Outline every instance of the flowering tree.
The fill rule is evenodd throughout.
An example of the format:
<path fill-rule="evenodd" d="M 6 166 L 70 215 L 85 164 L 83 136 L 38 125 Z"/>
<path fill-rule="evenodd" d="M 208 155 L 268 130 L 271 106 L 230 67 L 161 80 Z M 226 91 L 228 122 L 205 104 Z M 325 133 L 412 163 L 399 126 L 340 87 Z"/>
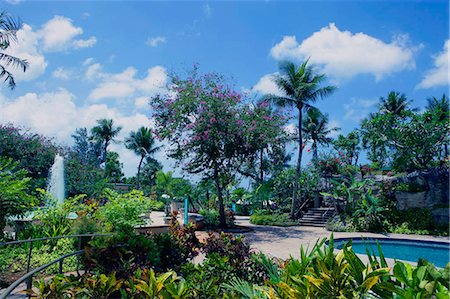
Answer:
<path fill-rule="evenodd" d="M 156 132 L 158 138 L 168 140 L 170 144 L 169 155 L 174 158 L 180 163 L 184 170 L 192 174 L 201 174 L 204 179 L 213 179 L 218 197 L 220 219 L 220 226 L 226 226 L 223 198 L 223 190 L 233 179 L 248 157 L 254 156 L 257 150 L 254 132 L 257 127 L 258 122 L 254 115 L 254 109 L 242 103 L 242 95 L 225 83 L 221 75 L 210 73 L 203 75 L 199 74 L 196 66 L 193 71 L 184 79 L 174 76 L 172 82 L 171 92 L 165 96 L 157 96 L 152 101 L 156 123 Z"/>
<path fill-rule="evenodd" d="M 247 133 L 248 140 L 253 150 L 253 156 L 248 157 L 244 170 L 240 169 L 240 173 L 253 179 L 259 185 L 264 182 L 264 176 L 270 174 L 275 175 L 281 171 L 287 164 L 290 159 L 290 155 L 286 155 L 285 150 L 285 145 L 289 137 L 283 128 L 287 121 L 280 111 L 274 111 L 268 99 L 265 99 L 252 106 L 246 106 L 250 111 L 244 114 L 248 116 L 249 127 Z"/>

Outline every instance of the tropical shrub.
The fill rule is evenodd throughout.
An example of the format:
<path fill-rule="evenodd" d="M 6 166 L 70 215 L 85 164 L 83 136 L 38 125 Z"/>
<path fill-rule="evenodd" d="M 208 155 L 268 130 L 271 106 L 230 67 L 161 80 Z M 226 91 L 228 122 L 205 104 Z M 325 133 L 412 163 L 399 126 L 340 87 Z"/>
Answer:
<path fill-rule="evenodd" d="M 49 170 L 53 164 L 55 155 L 57 151 L 57 147 L 53 143 L 51 139 L 38 134 L 33 133 L 17 127 L 15 127 L 11 124 L 4 125 L 0 125 L 0 156 L 8 158 L 18 162 L 17 169 L 25 169 L 27 172 L 27 176 L 31 178 L 31 180 L 26 191 L 33 195 L 36 188 L 45 188 L 47 181 Z"/>
<path fill-rule="evenodd" d="M 8 158 L 4 158 L 0 156 L 0 232 L 0 240 L 3 239 L 3 231 L 6 225 L 7 219 L 8 217 L 15 216 L 21 217 L 37 203 L 35 198 L 29 195 L 27 191 L 31 179 L 27 175 L 27 171 L 23 169 L 18 169 L 19 164 Z"/>
<path fill-rule="evenodd" d="M 134 190 L 126 194 L 121 194 L 109 189 L 105 189 L 104 194 L 105 197 L 108 201 L 102 208 L 97 210 L 94 216 L 104 223 L 106 231 L 127 231 L 132 230 L 134 226 L 146 223 L 141 216 L 144 213 L 149 212 L 156 207 L 159 207 L 163 204 L 144 196 L 143 192 L 141 191 Z"/>
<path fill-rule="evenodd" d="M 250 216 L 250 223 L 258 225 L 266 225 L 279 226 L 283 226 L 298 225 L 298 222 L 293 221 L 289 218 L 289 214 L 285 213 L 281 214 L 262 215 L 254 214 Z"/>
<path fill-rule="evenodd" d="M 300 248 L 300 259 L 291 258 L 285 261 L 269 258 L 263 254 L 247 255 L 243 258 L 239 269 L 232 265 L 233 256 L 223 250 L 225 248 L 234 248 L 232 244 L 218 246 L 217 238 L 211 245 L 215 248 L 223 248 L 209 253 L 204 262 L 197 264 L 188 263 L 181 267 L 179 276 L 173 271 L 161 272 L 150 269 L 137 269 L 122 279 L 114 272 L 109 274 L 99 273 L 94 274 L 86 273 L 80 277 L 58 275 L 48 281 L 42 280 L 34 284 L 40 293 L 29 292 L 40 298 L 200 298 L 265 298 L 269 299 L 294 298 L 448 298 L 450 283 L 450 263 L 442 270 L 421 258 L 415 267 L 403 261 L 395 261 L 392 269 L 388 266 L 380 248 L 377 257 L 373 252 L 368 254 L 368 263 L 364 263 L 359 256 L 354 253 L 351 242 L 345 244 L 341 250 L 335 252 L 333 237 L 325 247 L 326 239 L 318 240 L 310 251 Z M 221 239 L 232 240 L 231 236 L 222 236 Z"/>
<path fill-rule="evenodd" d="M 342 162 L 339 157 L 336 157 L 332 155 L 328 154 L 323 156 L 319 158 L 317 165 L 319 173 L 325 176 L 329 176 L 336 175 L 341 173 L 343 169 L 342 164 Z"/>
<path fill-rule="evenodd" d="M 218 227 L 220 223 L 219 220 L 219 212 L 216 210 L 212 209 L 206 210 L 208 209 L 201 209 L 199 212 L 203 217 L 204 224 L 206 228 L 213 228 L 213 229 Z"/>

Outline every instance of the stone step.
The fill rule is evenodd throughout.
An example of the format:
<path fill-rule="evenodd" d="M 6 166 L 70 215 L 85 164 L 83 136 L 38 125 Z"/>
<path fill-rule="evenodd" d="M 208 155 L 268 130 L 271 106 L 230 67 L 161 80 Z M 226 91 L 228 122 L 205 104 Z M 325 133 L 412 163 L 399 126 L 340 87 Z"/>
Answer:
<path fill-rule="evenodd" d="M 334 211 L 308 211 L 304 214 L 317 214 L 321 215 L 326 214 L 324 215 L 330 214 L 334 214 Z"/>
<path fill-rule="evenodd" d="M 300 225 L 305 226 L 323 227 L 327 226 L 326 225 L 326 221 L 325 223 L 321 222 L 313 222 L 300 220 Z"/>
<path fill-rule="evenodd" d="M 320 208 L 310 208 L 307 210 L 319 210 L 323 211 L 328 210 L 334 210 L 334 208 L 332 207 L 322 207 Z"/>

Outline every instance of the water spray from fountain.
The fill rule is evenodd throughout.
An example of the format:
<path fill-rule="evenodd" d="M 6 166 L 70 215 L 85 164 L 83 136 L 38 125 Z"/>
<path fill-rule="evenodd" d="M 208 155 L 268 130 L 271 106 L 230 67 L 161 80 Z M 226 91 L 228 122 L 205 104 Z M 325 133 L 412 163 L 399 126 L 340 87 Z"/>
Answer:
<path fill-rule="evenodd" d="M 50 177 L 49 182 L 47 186 L 47 192 L 51 195 L 53 199 L 55 199 L 57 204 L 60 205 L 64 202 L 65 194 L 64 168 L 64 158 L 58 154 L 56 154 L 53 165 L 50 171 Z"/>

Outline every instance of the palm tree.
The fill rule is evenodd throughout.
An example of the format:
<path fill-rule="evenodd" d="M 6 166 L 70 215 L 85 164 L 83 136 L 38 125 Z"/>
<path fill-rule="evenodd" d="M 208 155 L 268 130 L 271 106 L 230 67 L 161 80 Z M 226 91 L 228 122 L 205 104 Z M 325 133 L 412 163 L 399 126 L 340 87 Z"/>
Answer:
<path fill-rule="evenodd" d="M 107 163 L 106 162 L 107 153 L 107 149 L 111 141 L 114 141 L 114 137 L 116 137 L 122 128 L 121 126 L 115 127 L 112 119 L 101 119 L 96 121 L 98 125 L 91 129 L 92 138 L 98 142 L 103 143 L 103 162 Z M 106 176 L 106 168 L 105 166 L 105 178 Z"/>
<path fill-rule="evenodd" d="M 427 110 L 435 114 L 437 114 L 439 120 L 442 121 L 449 118 L 449 99 L 444 93 L 441 99 L 435 98 L 437 97 L 428 98 L 427 100 L 428 104 L 426 108 L 427 108 Z"/>
<path fill-rule="evenodd" d="M 440 123 L 444 122 L 448 128 L 449 114 L 449 99 L 444 93 L 440 100 L 435 97 L 429 98 L 427 100 L 428 104 L 426 108 L 431 115 L 431 117 L 437 118 Z M 443 137 L 444 153 L 444 157 L 448 159 L 448 131 L 447 129 Z"/>
<path fill-rule="evenodd" d="M 318 156 L 318 144 L 323 145 L 327 145 L 332 142 L 332 138 L 327 136 L 332 132 L 340 129 L 336 127 L 329 129 L 328 126 L 328 115 L 322 113 L 318 108 L 312 108 L 307 110 L 306 118 L 303 121 L 303 125 L 302 129 L 305 136 L 305 140 L 312 140 L 313 159 L 313 163 L 317 170 Z"/>
<path fill-rule="evenodd" d="M 0 14 L 0 78 L 6 77 L 4 81 L 7 82 L 10 89 L 14 89 L 16 85 L 14 78 L 12 73 L 7 70 L 8 67 L 20 68 L 25 72 L 28 66 L 28 62 L 27 61 L 10 55 L 3 52 L 5 50 L 9 47 L 12 43 L 17 41 L 17 31 L 21 29 L 22 25 L 20 20 L 15 20 L 8 15 L 5 11 L 1 11 Z"/>
<path fill-rule="evenodd" d="M 143 161 L 145 157 L 150 157 L 157 152 L 161 148 L 155 146 L 155 140 L 152 134 L 151 130 L 145 127 L 142 127 L 135 131 L 130 132 L 130 136 L 125 139 L 125 144 L 126 148 L 131 150 L 141 157 L 139 162 L 136 180 L 136 188 L 139 189 L 140 176 L 141 166 Z"/>
<path fill-rule="evenodd" d="M 386 114 L 390 114 L 395 116 L 399 116 L 403 114 L 405 112 L 409 110 L 413 111 L 417 109 L 410 109 L 410 105 L 411 101 L 407 99 L 406 95 L 404 94 L 400 94 L 399 92 L 391 91 L 390 93 L 389 91 L 387 98 L 381 97 L 380 100 L 379 108 L 382 113 Z"/>
<path fill-rule="evenodd" d="M 284 96 L 276 96 L 272 97 L 273 101 L 280 107 L 288 107 L 298 109 L 298 127 L 299 136 L 298 141 L 299 143 L 298 156 L 292 201 L 291 218 L 297 218 L 298 196 L 301 200 L 301 190 L 299 190 L 299 180 L 301 173 L 301 165 L 303 145 L 302 126 L 302 114 L 303 110 L 311 108 L 311 104 L 320 98 L 324 98 L 336 90 L 336 86 L 322 86 L 327 77 L 323 74 L 316 74 L 312 66 L 308 66 L 308 59 L 297 67 L 293 62 L 284 62 L 280 64 L 280 74 L 274 77 L 274 81 L 278 87 L 284 94 Z"/>

